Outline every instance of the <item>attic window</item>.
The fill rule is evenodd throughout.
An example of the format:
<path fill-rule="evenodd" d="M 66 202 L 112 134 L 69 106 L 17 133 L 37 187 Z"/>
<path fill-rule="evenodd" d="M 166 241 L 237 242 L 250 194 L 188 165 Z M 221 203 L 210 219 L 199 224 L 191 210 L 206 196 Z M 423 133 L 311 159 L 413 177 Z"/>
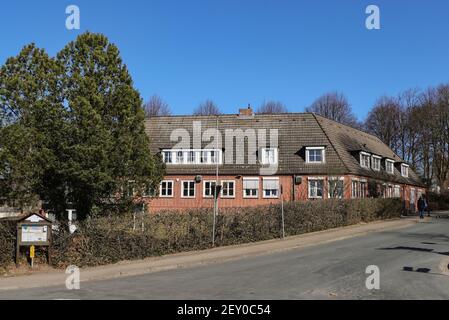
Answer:
<path fill-rule="evenodd" d="M 215 164 L 217 163 L 222 164 L 222 151 L 217 149 L 164 149 L 162 151 L 163 161 L 167 164 L 179 165 L 186 164 L 190 165 L 207 164 Z"/>
<path fill-rule="evenodd" d="M 306 163 L 316 164 L 317 163 L 324 163 L 325 161 L 325 148 L 323 147 L 306 147 Z"/>
<path fill-rule="evenodd" d="M 407 178 L 408 176 L 409 166 L 405 164 L 402 164 L 401 167 L 401 174 L 402 176 Z"/>
<path fill-rule="evenodd" d="M 278 149 L 276 148 L 262 148 L 261 150 L 262 154 L 261 163 L 265 165 L 277 164 L 278 160 Z"/>
<path fill-rule="evenodd" d="M 394 161 L 389 159 L 386 159 L 385 162 L 385 168 L 386 172 L 390 174 L 394 174 Z"/>
<path fill-rule="evenodd" d="M 371 168 L 376 171 L 380 171 L 381 163 L 381 157 L 374 155 L 372 157 L 372 163 Z"/>
<path fill-rule="evenodd" d="M 360 163 L 361 167 L 369 169 L 370 167 L 370 161 L 371 155 L 368 153 L 364 152 L 360 152 Z"/>

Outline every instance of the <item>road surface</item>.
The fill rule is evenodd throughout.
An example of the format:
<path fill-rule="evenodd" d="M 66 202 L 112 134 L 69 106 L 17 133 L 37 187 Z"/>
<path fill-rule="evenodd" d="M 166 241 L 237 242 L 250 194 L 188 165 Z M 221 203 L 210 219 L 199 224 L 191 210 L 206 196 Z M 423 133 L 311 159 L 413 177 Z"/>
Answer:
<path fill-rule="evenodd" d="M 0 292 L 0 299 L 449 299 L 449 219 L 430 219 L 403 229 L 380 232 L 301 249 L 297 249 L 198 267 L 179 269 L 136 276 L 100 281 L 82 282 L 80 290 L 68 290 L 62 286 Z M 368 290 L 365 284 L 367 277 L 366 268 L 371 265 L 379 266 L 380 274 L 380 290 Z"/>

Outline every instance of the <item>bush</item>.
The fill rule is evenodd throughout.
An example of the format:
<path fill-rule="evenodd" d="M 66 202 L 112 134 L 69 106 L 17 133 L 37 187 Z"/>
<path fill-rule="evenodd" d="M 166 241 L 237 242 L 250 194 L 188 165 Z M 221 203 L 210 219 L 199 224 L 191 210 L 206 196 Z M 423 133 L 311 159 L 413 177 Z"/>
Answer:
<path fill-rule="evenodd" d="M 212 228 L 212 209 L 196 209 L 185 211 L 168 211 L 142 217 L 136 219 L 136 230 L 133 230 L 133 215 L 127 215 L 90 218 L 79 224 L 77 232 L 71 236 L 65 229 L 53 235 L 52 262 L 56 267 L 64 267 L 71 264 L 81 267 L 107 264 L 125 260 L 139 259 L 171 253 L 209 248 L 211 244 Z M 360 200 L 330 200 L 299 202 L 286 202 L 284 206 L 286 235 L 294 235 L 383 219 L 398 217 L 402 214 L 402 202 L 397 199 L 364 199 Z M 281 237 L 281 215 L 280 204 L 256 207 L 221 209 L 217 218 L 215 244 L 219 246 L 252 242 L 277 238 Z M 4 262 L 12 257 L 5 255 Z M 10 253 L 14 254 L 14 244 Z M 143 221 L 144 229 L 140 228 Z"/>
<path fill-rule="evenodd" d="M 430 192 L 428 195 L 428 198 L 430 210 L 434 211 L 439 210 L 449 210 L 449 192 L 447 192 L 439 194 Z"/>
<path fill-rule="evenodd" d="M 15 223 L 9 222 L 3 221 L 5 222 L 0 222 L 0 268 L 5 268 L 9 266 L 13 262 L 15 257 L 16 243 L 16 227 Z"/>

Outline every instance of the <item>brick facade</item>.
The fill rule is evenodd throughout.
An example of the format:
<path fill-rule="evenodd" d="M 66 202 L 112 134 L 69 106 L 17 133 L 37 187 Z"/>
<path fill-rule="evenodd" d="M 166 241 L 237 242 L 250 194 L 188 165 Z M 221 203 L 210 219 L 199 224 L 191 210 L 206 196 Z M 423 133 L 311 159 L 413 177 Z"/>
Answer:
<path fill-rule="evenodd" d="M 330 179 L 341 178 L 343 182 L 343 199 L 349 199 L 353 198 L 353 180 L 357 183 L 364 182 L 368 183 L 369 178 L 351 175 L 333 177 L 315 175 L 311 176 L 296 176 L 301 178 L 301 183 L 295 184 L 295 176 L 275 176 L 279 179 L 279 183 L 282 188 L 284 201 L 301 201 L 325 199 L 329 199 L 329 191 L 328 184 Z M 149 212 L 157 212 L 163 210 L 199 208 L 213 208 L 213 197 L 204 196 L 205 181 L 215 181 L 216 175 L 201 176 L 201 182 L 195 182 L 195 197 L 184 197 L 182 194 L 182 183 L 185 181 L 195 181 L 195 175 L 169 175 L 164 178 L 164 181 L 173 181 L 173 192 L 172 196 L 161 196 L 153 198 L 144 198 Z M 263 196 L 263 177 L 258 176 L 220 175 L 218 181 L 234 181 L 234 195 L 230 197 L 219 196 L 219 208 L 255 206 L 281 203 L 281 194 L 273 198 L 267 198 Z M 399 197 L 403 199 L 405 207 L 416 212 L 417 201 L 420 195 L 425 193 L 425 189 L 423 188 L 406 185 L 397 185 L 401 188 Z M 244 178 L 259 178 L 259 183 L 258 196 L 249 198 L 244 196 L 243 187 L 243 182 Z M 309 198 L 309 179 L 323 179 L 323 193 L 322 198 Z M 355 198 L 370 197 L 368 187 L 362 191 L 359 186 Z M 414 200 L 414 211 L 410 203 L 411 191 L 415 192 Z M 391 198 L 395 195 L 381 194 L 380 197 Z M 382 184 L 382 182 L 377 182 L 378 189 Z M 265 178 L 274 178 L 270 176 Z"/>
<path fill-rule="evenodd" d="M 344 185 L 340 196 L 344 199 L 370 197 L 395 197 L 403 199 L 405 207 L 415 211 L 419 194 L 425 192 L 425 187 L 417 174 L 409 166 L 378 138 L 372 135 L 311 113 L 267 114 L 254 114 L 249 107 L 234 115 L 204 116 L 171 116 L 150 118 L 146 123 L 146 130 L 151 140 L 151 149 L 154 154 L 160 154 L 166 165 L 166 175 L 164 179 L 173 182 L 173 194 L 168 197 L 162 194 L 155 198 L 145 198 L 151 212 L 167 209 L 183 209 L 201 207 L 213 207 L 213 198 L 204 195 L 205 181 L 215 181 L 218 169 L 219 181 L 234 181 L 233 197 L 219 197 L 219 208 L 264 205 L 281 202 L 279 191 L 276 197 L 266 198 L 263 194 L 263 180 L 267 179 L 268 194 L 276 194 L 273 186 L 282 186 L 284 201 L 302 201 L 328 198 L 328 187 L 332 181 L 342 181 L 332 185 Z M 244 197 L 243 179 L 255 176 L 258 180 L 258 196 L 253 198 Z M 201 181 L 188 185 L 195 189 L 186 197 L 181 194 L 183 181 L 192 181 L 196 179 Z M 267 161 L 271 164 L 275 164 L 275 172 L 267 173 L 262 171 Z M 218 131 L 220 145 L 210 138 Z M 274 183 L 272 178 L 277 178 L 280 183 Z"/>

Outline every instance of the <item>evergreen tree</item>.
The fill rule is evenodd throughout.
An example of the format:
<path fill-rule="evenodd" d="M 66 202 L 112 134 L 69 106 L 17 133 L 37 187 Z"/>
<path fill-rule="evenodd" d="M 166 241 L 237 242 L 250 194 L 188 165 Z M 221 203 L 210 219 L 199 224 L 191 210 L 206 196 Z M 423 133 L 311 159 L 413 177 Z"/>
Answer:
<path fill-rule="evenodd" d="M 120 57 L 118 48 L 100 34 L 85 33 L 69 44 L 54 59 L 33 45 L 26 46 L 17 57 L 10 58 L 0 70 L 0 176 L 0 196 L 19 202 L 22 207 L 38 198 L 47 202 L 49 207 L 60 213 L 70 206 L 76 208 L 80 217 L 88 215 L 94 207 L 104 208 L 111 205 L 116 208 L 122 204 L 130 205 L 130 198 L 121 197 L 121 191 L 127 188 L 131 180 L 139 194 L 144 189 L 157 186 L 164 172 L 164 167 L 159 157 L 152 156 L 149 147 L 149 139 L 145 132 L 142 102 L 139 93 L 134 89 L 131 77 Z"/>

